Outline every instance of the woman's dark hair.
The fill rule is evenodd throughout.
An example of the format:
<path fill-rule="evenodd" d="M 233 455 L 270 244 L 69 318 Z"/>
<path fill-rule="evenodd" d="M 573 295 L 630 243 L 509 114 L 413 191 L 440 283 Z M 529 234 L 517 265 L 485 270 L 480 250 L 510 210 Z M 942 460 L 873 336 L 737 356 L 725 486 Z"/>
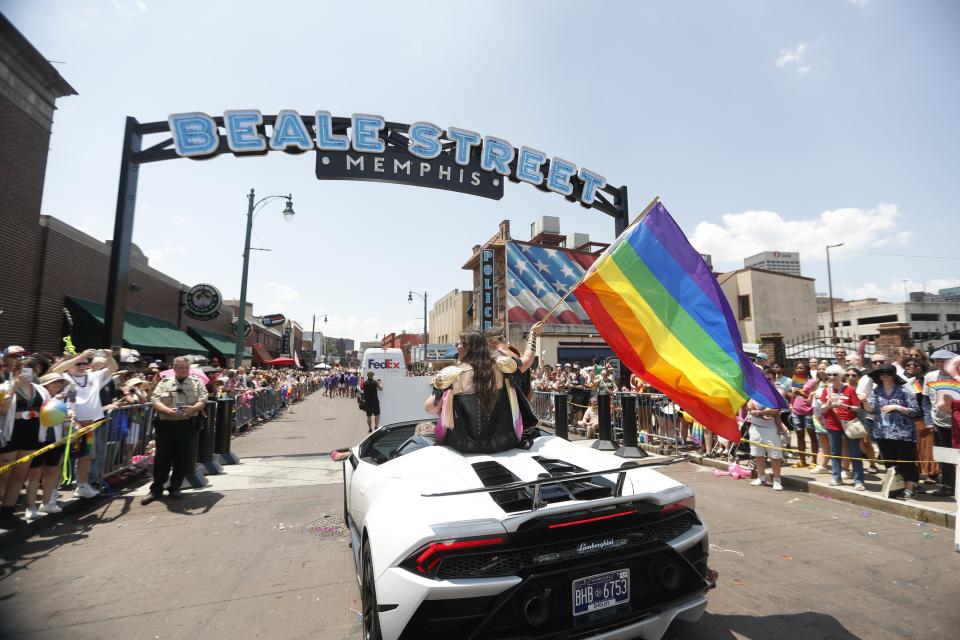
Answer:
<path fill-rule="evenodd" d="M 473 381 L 475 393 L 484 412 L 489 413 L 495 404 L 497 395 L 497 380 L 491 353 L 486 338 L 478 331 L 471 330 L 461 334 L 460 343 L 465 350 L 461 361 L 471 366 L 473 370 Z"/>
<path fill-rule="evenodd" d="M 909 357 L 904 360 L 903 367 L 905 368 L 911 364 L 916 366 L 922 370 L 923 372 L 924 366 L 921 360 L 915 357 Z"/>
<path fill-rule="evenodd" d="M 33 354 L 36 361 L 35 373 L 38 377 L 44 375 L 50 368 L 53 358 L 51 354 L 45 352 Z"/>
<path fill-rule="evenodd" d="M 486 339 L 498 342 L 505 341 L 505 332 L 502 325 L 494 325 L 484 330 L 483 335 Z"/>

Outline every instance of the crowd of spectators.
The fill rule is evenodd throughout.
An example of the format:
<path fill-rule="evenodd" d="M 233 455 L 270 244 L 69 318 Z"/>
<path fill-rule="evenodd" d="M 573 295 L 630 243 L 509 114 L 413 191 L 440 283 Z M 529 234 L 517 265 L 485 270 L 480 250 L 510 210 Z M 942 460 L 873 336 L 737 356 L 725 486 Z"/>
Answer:
<path fill-rule="evenodd" d="M 758 467 L 768 461 L 772 464 L 773 482 L 761 474 L 755 484 L 780 488 L 780 465 L 831 476 L 828 484 L 839 485 L 851 480 L 856 490 L 865 490 L 865 474 L 883 474 L 893 468 L 904 488 L 894 496 L 909 499 L 925 492 L 943 496 L 955 494 L 955 467 L 933 461 L 933 445 L 960 447 L 960 395 L 943 382 L 960 380 L 960 358 L 948 351 L 938 350 L 929 355 L 916 348 L 902 348 L 891 357 L 879 352 L 865 357 L 838 347 L 833 358 L 797 360 L 787 370 L 779 363 L 768 363 L 766 354 L 756 354 L 755 363 L 783 396 L 788 409 L 783 411 L 748 402 L 738 416 L 741 432 Z M 533 391 L 568 393 L 570 400 L 570 429 L 588 439 L 598 435 L 598 398 L 607 397 L 616 434 L 619 417 L 617 391 L 641 394 L 638 406 L 638 429 L 642 442 L 675 444 L 708 455 L 731 455 L 734 445 L 716 436 L 635 375 L 623 379 L 611 364 L 597 361 L 587 364 L 542 365 L 533 373 Z M 553 409 L 547 399 L 540 404 L 546 413 Z"/>
<path fill-rule="evenodd" d="M 77 429 L 105 418 L 129 417 L 131 409 L 151 404 L 153 389 L 162 378 L 172 375 L 171 365 L 160 360 L 137 360 L 118 363 L 109 350 L 88 350 L 81 353 L 56 356 L 44 353 L 32 354 L 22 347 L 14 345 L 3 350 L 0 374 L 0 469 L 64 438 L 71 428 Z M 108 429 L 106 425 L 72 441 L 68 469 L 63 463 L 66 452 L 64 444 L 0 472 L 0 528 L 18 527 L 22 523 L 13 513 L 26 487 L 25 519 L 31 520 L 44 513 L 60 513 L 59 492 L 72 490 L 75 499 L 89 499 L 101 494 L 105 484 L 104 473 Z M 208 364 L 199 358 L 190 368 L 190 375 L 202 381 L 211 399 L 240 396 L 270 389 L 288 402 L 296 401 L 307 383 L 322 384 L 323 375 L 294 369 L 245 367 L 234 369 L 221 368 L 215 359 Z M 128 463 L 135 453 L 149 453 L 154 448 L 151 441 L 140 452 L 132 447 L 143 426 L 131 419 L 125 422 L 120 459 Z M 41 413 L 56 399 L 66 408 L 61 423 L 49 425 L 41 422 Z M 41 503 L 35 501 L 42 489 Z"/>

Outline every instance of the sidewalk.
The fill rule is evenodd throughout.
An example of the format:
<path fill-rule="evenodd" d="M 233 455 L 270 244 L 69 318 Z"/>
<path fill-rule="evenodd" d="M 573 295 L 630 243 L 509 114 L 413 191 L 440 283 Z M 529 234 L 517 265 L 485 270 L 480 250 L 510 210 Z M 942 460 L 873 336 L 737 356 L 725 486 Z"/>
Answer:
<path fill-rule="evenodd" d="M 227 466 L 223 475 L 209 476 L 210 486 L 184 492 L 181 501 L 163 499 L 142 507 L 139 499 L 146 485 L 110 500 L 85 505 L 82 513 L 64 514 L 57 524 L 20 543 L 0 548 L 0 638 L 88 638 L 121 637 L 134 639 L 230 637 L 243 638 L 354 638 L 359 635 L 357 587 L 345 534 L 339 524 L 342 513 L 341 464 L 330 461 L 328 450 L 356 442 L 367 427 L 354 401 L 326 399 L 317 392 L 295 406 L 295 411 L 255 428 L 233 442 L 233 449 L 241 458 L 240 464 Z"/>
<path fill-rule="evenodd" d="M 907 500 L 883 497 L 880 492 L 885 473 L 875 474 L 865 473 L 866 491 L 854 491 L 852 480 L 846 480 L 844 485 L 836 487 L 828 486 L 831 474 L 813 475 L 808 468 L 793 468 L 789 466 L 793 459 L 787 459 L 781 471 L 782 484 L 786 490 L 810 493 L 828 499 L 836 500 L 893 514 L 941 527 L 956 529 L 957 503 L 954 498 L 933 496 L 929 494 L 916 494 L 914 498 Z M 686 456 L 691 462 L 718 470 L 726 471 L 730 463 L 725 460 L 709 458 L 701 454 L 684 453 L 681 448 L 681 454 Z M 641 444 L 640 447 L 656 456 L 662 450 L 654 445 Z M 578 440 L 587 447 L 597 440 Z M 619 460 L 626 459 L 614 456 L 609 454 Z M 935 485 L 925 485 L 931 488 Z"/>

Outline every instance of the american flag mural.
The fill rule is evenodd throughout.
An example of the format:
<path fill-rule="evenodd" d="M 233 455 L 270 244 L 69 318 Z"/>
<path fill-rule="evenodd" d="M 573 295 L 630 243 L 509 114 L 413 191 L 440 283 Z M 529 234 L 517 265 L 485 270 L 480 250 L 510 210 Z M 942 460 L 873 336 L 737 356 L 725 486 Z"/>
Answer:
<path fill-rule="evenodd" d="M 565 249 L 550 248 L 509 241 L 506 245 L 507 287 L 506 306 L 508 323 L 533 323 L 543 318 L 554 305 L 580 278 L 596 259 L 593 254 Z M 546 323 L 551 324 L 590 325 L 590 320 L 574 295 L 570 295 Z"/>

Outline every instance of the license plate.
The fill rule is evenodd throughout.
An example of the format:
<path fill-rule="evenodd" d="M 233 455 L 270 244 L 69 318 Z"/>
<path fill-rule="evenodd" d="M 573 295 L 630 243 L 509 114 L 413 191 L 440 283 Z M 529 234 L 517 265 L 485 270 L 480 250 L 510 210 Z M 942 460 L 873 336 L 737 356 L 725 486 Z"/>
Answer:
<path fill-rule="evenodd" d="M 615 606 L 630 601 L 630 573 L 628 568 L 573 580 L 572 586 L 573 615 L 576 616 Z"/>

